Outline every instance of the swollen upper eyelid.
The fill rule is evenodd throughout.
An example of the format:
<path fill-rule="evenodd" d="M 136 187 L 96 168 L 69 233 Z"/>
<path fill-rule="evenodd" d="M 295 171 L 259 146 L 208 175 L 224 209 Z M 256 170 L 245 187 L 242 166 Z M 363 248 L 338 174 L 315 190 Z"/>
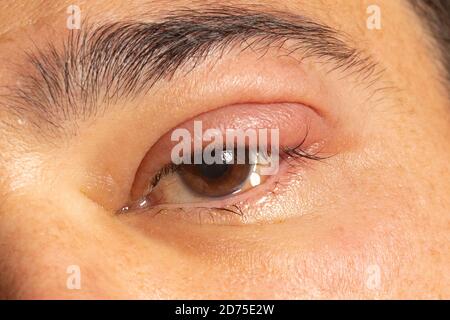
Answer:
<path fill-rule="evenodd" d="M 281 103 L 277 104 L 243 104 L 224 107 L 201 115 L 178 126 L 193 131 L 194 121 L 202 121 L 203 129 L 214 128 L 219 128 L 220 130 L 231 129 L 240 129 L 242 130 L 258 128 L 274 128 L 279 130 L 280 145 L 289 147 L 297 146 L 302 142 L 304 146 L 311 143 L 324 139 L 329 133 L 329 129 L 324 119 L 313 110 L 306 106 L 300 104 L 290 103 Z M 137 172 L 131 193 L 133 198 L 139 196 L 147 187 L 149 177 L 153 176 L 158 170 L 170 162 L 171 150 L 178 142 L 170 140 L 172 130 L 167 133 L 152 147 L 144 158 Z"/>

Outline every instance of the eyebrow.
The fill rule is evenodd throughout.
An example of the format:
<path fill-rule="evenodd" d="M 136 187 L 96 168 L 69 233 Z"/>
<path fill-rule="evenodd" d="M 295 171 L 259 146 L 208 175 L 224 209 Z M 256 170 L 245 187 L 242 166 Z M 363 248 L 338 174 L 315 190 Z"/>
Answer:
<path fill-rule="evenodd" d="M 59 133 L 66 123 L 99 115 L 106 111 L 107 106 L 116 103 L 122 99 L 132 99 L 146 93 L 154 84 L 163 79 L 170 80 L 176 72 L 184 67 L 188 61 L 193 61 L 194 67 L 214 49 L 223 50 L 237 46 L 241 49 L 266 50 L 272 47 L 285 48 L 291 53 L 300 53 L 300 59 L 314 58 L 332 65 L 330 71 L 335 70 L 355 74 L 363 81 L 372 84 L 377 81 L 380 74 L 377 63 L 358 49 L 352 47 L 344 40 L 345 36 L 332 28 L 303 16 L 277 11 L 259 11 L 238 7 L 222 6 L 198 10 L 184 9 L 174 11 L 154 22 L 146 22 L 130 20 L 114 22 L 95 27 L 84 24 L 80 30 L 73 30 L 60 46 L 51 42 L 43 48 L 36 48 L 26 54 L 26 68 L 17 75 L 21 86 L 11 86 L 6 97 L 8 111 L 22 118 L 25 114 L 30 123 L 43 130 L 43 126 Z"/>

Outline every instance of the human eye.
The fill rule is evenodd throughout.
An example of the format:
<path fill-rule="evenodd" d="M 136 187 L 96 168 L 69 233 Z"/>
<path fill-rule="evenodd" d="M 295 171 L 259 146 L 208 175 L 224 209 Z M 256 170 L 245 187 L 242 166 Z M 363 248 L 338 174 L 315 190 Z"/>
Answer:
<path fill-rule="evenodd" d="M 141 163 L 135 177 L 129 199 L 118 211 L 119 214 L 142 214 L 154 217 L 175 218 L 203 224 L 250 224 L 274 219 L 277 204 L 289 190 L 302 179 L 302 173 L 316 161 L 324 161 L 327 157 L 325 145 L 324 123 L 320 116 L 308 107 L 300 104 L 282 103 L 265 105 L 238 105 L 221 108 L 192 119 L 169 131 L 154 144 Z M 192 135 L 187 136 L 187 151 L 180 152 L 180 160 L 174 160 L 175 141 L 169 140 L 181 128 Z M 211 136 L 206 140 L 214 142 L 207 144 L 203 141 L 194 142 L 204 134 L 197 130 L 200 124 L 206 124 L 205 132 L 213 130 L 215 140 Z M 271 213 L 270 206 L 275 210 Z"/>

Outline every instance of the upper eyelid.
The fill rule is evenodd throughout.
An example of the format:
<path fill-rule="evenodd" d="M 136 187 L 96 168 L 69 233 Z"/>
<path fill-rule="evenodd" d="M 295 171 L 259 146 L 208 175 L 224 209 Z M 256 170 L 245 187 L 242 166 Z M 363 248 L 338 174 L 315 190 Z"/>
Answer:
<path fill-rule="evenodd" d="M 63 120 L 75 120 L 79 118 L 88 118 L 99 113 L 99 100 L 104 96 L 103 102 L 113 103 L 117 100 L 138 95 L 150 87 L 158 80 L 171 77 L 188 60 L 215 47 L 225 47 L 250 40 L 262 48 L 275 44 L 284 44 L 287 39 L 291 40 L 293 49 L 303 52 L 303 57 L 320 57 L 324 60 L 334 61 L 335 68 L 353 70 L 369 79 L 371 75 L 375 74 L 376 64 L 370 59 L 344 42 L 343 36 L 330 27 L 313 21 L 308 18 L 282 12 L 263 12 L 240 8 L 222 6 L 208 9 L 195 10 L 179 10 L 155 23 L 131 22 L 117 22 L 92 29 L 86 24 L 80 32 L 75 31 L 65 42 L 62 50 L 57 49 L 56 44 L 51 44 L 46 48 L 29 54 L 29 61 L 33 71 L 26 71 L 19 77 L 23 80 L 21 87 L 12 87 L 7 104 L 11 110 L 18 112 L 28 112 L 31 116 L 40 118 L 30 123 L 46 122 L 49 127 L 61 132 Z"/>

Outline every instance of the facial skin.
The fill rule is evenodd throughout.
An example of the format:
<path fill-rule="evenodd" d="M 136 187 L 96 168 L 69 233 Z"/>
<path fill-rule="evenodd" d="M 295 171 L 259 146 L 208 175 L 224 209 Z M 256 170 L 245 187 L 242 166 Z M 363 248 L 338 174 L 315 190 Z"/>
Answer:
<path fill-rule="evenodd" d="M 74 119 L 67 117 L 59 131 L 52 131 L 31 113 L 10 113 L 5 95 L 0 101 L 0 297 L 16 299 L 69 298 L 182 298 L 231 299 L 370 298 L 450 298 L 450 144 L 450 103 L 433 42 L 420 21 L 404 1 L 378 1 L 382 14 L 382 30 L 368 30 L 366 26 L 368 1 L 278 1 L 226 2 L 231 6 L 240 6 L 260 12 L 278 11 L 307 17 L 346 34 L 346 43 L 374 61 L 377 67 L 365 77 L 354 69 L 334 68 L 334 61 L 313 57 L 301 60 L 302 51 L 286 54 L 290 50 L 279 45 L 265 50 L 244 50 L 236 46 L 224 51 L 212 50 L 196 67 L 157 82 L 149 90 L 98 108 L 105 111 L 96 116 Z M 297 119 L 287 119 L 280 132 L 298 143 L 309 124 L 308 143 L 322 142 L 321 152 L 325 157 L 323 161 L 306 160 L 292 168 L 297 175 L 280 177 L 286 184 L 264 198 L 264 188 L 248 190 L 243 196 L 250 202 L 243 215 L 247 220 L 234 217 L 233 223 L 201 223 L 197 207 L 184 216 L 174 209 L 159 217 L 144 213 L 118 215 L 114 212 L 126 203 L 146 158 L 150 167 L 170 156 L 170 150 L 161 146 L 164 135 L 174 128 L 199 117 L 212 122 L 238 127 L 251 118 L 258 118 L 258 106 L 290 103 L 298 107 Z M 16 74 L 19 68 L 31 71 L 23 54 L 50 41 L 58 47 L 71 33 L 66 27 L 67 5 L 77 4 L 92 24 L 120 21 L 134 16 L 147 23 L 158 22 L 169 11 L 185 8 L 213 8 L 218 5 L 209 1 L 97 1 L 61 1 L 5 2 L 0 5 L 0 67 L 0 86 L 22 86 L 28 82 Z M 67 289 L 67 268 L 72 265 L 80 266 L 81 289 Z M 282 116 L 274 112 L 264 119 L 270 123 Z M 265 185 L 271 191 L 275 185 Z"/>

